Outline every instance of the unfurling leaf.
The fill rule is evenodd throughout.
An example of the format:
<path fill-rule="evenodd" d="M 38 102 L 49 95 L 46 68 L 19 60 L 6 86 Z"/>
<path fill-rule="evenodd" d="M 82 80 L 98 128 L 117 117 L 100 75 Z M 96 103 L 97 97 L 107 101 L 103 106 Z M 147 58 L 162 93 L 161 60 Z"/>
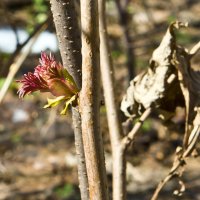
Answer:
<path fill-rule="evenodd" d="M 63 66 L 59 63 L 57 63 L 53 55 L 51 54 L 48 56 L 46 53 L 42 52 L 41 55 L 41 59 L 39 60 L 40 64 L 36 66 L 33 73 L 29 72 L 29 73 L 24 75 L 23 79 L 16 81 L 22 83 L 22 87 L 18 90 L 19 97 L 23 98 L 24 96 L 34 92 L 36 91 L 45 92 L 49 92 L 54 95 L 57 99 L 48 99 L 48 104 L 43 107 L 45 108 L 53 107 L 61 103 L 65 103 L 66 101 L 66 105 L 64 109 L 61 113 L 65 113 L 65 115 L 69 104 L 67 102 L 71 103 L 76 101 L 77 95 L 79 91 L 77 87 L 73 78 Z"/>
<path fill-rule="evenodd" d="M 60 96 L 54 99 L 48 99 L 50 98 L 47 99 L 48 103 L 42 108 L 49 108 L 57 106 L 59 104 L 66 99 L 65 96 Z"/>
<path fill-rule="evenodd" d="M 69 105 L 73 103 L 76 99 L 77 98 L 75 94 L 74 96 L 73 96 L 68 100 L 66 100 L 64 109 L 62 110 L 60 114 L 62 115 L 66 115 L 68 108 Z"/>

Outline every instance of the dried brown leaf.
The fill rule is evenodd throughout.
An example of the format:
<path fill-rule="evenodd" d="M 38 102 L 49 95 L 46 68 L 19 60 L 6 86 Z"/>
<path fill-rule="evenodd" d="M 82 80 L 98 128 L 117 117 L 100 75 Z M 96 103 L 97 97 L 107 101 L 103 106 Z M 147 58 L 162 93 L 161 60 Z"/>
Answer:
<path fill-rule="evenodd" d="M 132 80 L 126 94 L 122 100 L 121 109 L 127 117 L 132 117 L 137 116 L 142 110 L 151 107 L 155 107 L 160 109 L 160 111 L 163 110 L 162 113 L 164 118 L 170 118 L 174 112 L 177 105 L 183 105 L 183 98 L 181 90 L 179 85 L 178 78 L 178 74 L 175 65 L 171 62 L 174 55 L 176 51 L 176 40 L 174 30 L 187 25 L 180 22 L 175 22 L 170 25 L 162 41 L 157 49 L 153 53 L 147 72 L 139 74 L 137 77 Z"/>

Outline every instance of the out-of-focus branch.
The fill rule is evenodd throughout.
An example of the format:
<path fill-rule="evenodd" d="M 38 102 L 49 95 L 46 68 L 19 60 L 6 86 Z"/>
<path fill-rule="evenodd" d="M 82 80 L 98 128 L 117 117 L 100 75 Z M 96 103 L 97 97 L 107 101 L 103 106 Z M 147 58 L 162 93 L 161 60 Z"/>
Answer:
<path fill-rule="evenodd" d="M 80 95 L 80 106 L 82 122 L 82 131 L 87 170 L 89 187 L 89 194 L 91 200 L 107 200 L 108 198 L 107 182 L 106 177 L 105 160 L 104 156 L 102 136 L 100 130 L 100 78 L 99 39 L 99 29 L 98 6 L 98 0 L 82 0 L 81 3 L 81 16 L 82 38 L 82 89 Z"/>
<path fill-rule="evenodd" d="M 121 123 L 119 119 L 118 113 L 118 109 L 115 96 L 114 79 L 114 74 L 112 62 L 110 53 L 108 45 L 109 44 L 107 36 L 106 18 L 105 11 L 105 0 L 99 0 L 99 14 L 100 36 L 100 56 L 101 74 L 104 93 L 106 106 L 107 110 L 107 117 L 109 129 L 111 143 L 113 162 L 113 200 L 124 200 L 126 195 L 125 187 L 126 177 L 126 169 L 125 156 L 123 151 L 124 150 L 120 148 L 121 144 L 122 128 Z"/>
<path fill-rule="evenodd" d="M 8 72 L 11 65 L 14 61 L 20 54 L 21 51 L 29 42 L 42 28 L 44 25 L 49 23 L 51 18 L 49 17 L 48 16 L 47 20 L 40 24 L 36 26 L 34 30 L 30 35 L 23 43 L 18 45 L 16 49 L 12 54 L 8 60 L 3 66 L 0 71 L 0 76 L 7 75 Z"/>
<path fill-rule="evenodd" d="M 107 36 L 106 18 L 105 11 L 105 0 L 99 0 L 99 14 L 100 36 L 100 53 L 102 81 L 104 92 L 105 100 L 107 111 L 107 116 L 110 136 L 112 152 L 113 164 L 113 185 L 112 183 L 113 189 L 113 200 L 126 200 L 126 151 L 132 141 L 133 141 L 136 134 L 146 118 L 148 117 L 151 111 L 150 108 L 146 110 L 129 134 L 122 139 L 123 132 L 122 134 L 122 127 L 121 122 L 119 119 L 118 109 L 116 101 L 115 89 L 114 84 L 115 84 L 114 79 L 114 73 L 113 66 L 108 44 L 109 44 Z"/>
<path fill-rule="evenodd" d="M 25 50 L 23 53 L 23 51 L 16 57 L 14 61 L 10 67 L 10 69 L 3 86 L 2 87 L 0 91 L 0 104 L 1 104 L 11 83 L 14 77 L 23 63 L 25 59 L 26 59 L 30 52 L 32 48 L 32 47 L 36 41 L 41 32 L 45 30 L 47 28 L 47 24 L 46 23 L 42 26 L 40 27 L 34 35 L 34 36 L 30 38 L 27 44 L 23 49 Z"/>
<path fill-rule="evenodd" d="M 200 43 L 197 43 L 190 51 L 180 46 L 176 46 L 176 53 L 174 56 L 174 63 L 178 72 L 178 76 L 179 82 L 185 102 L 186 115 L 185 120 L 185 133 L 184 137 L 183 146 L 177 153 L 172 167 L 168 175 L 160 182 L 155 191 L 152 197 L 152 200 L 156 200 L 160 192 L 167 182 L 173 178 L 177 174 L 183 175 L 179 173 L 180 169 L 185 169 L 182 167 L 186 164 L 184 159 L 191 155 L 199 139 L 200 131 L 200 109 L 199 104 L 200 106 L 199 96 L 200 92 L 199 81 L 200 77 L 198 71 L 194 70 L 191 64 L 191 58 L 199 51 L 200 47 Z M 188 24 L 181 24 L 179 21 L 180 25 L 185 26 Z M 184 184 L 183 187 L 184 191 Z"/>
<path fill-rule="evenodd" d="M 150 114 L 152 110 L 153 109 L 150 108 L 146 109 L 139 119 L 135 124 L 131 131 L 129 132 L 127 136 L 124 137 L 122 142 L 124 147 L 124 148 L 128 148 L 128 147 L 135 138 L 136 135 L 138 131 L 141 127 L 143 123 L 147 118 Z"/>
<path fill-rule="evenodd" d="M 167 183 L 168 182 L 175 176 L 177 175 L 178 171 L 179 168 L 184 166 L 185 164 L 185 158 L 186 158 L 191 155 L 192 151 L 194 150 L 195 146 L 198 141 L 200 133 L 200 126 L 198 125 L 199 126 L 195 126 L 191 134 L 193 135 L 193 139 L 192 137 L 190 143 L 187 148 L 181 155 L 177 155 L 175 158 L 174 163 L 169 173 L 158 185 L 151 199 L 152 200 L 157 200 L 158 196 L 160 192 Z"/>
<path fill-rule="evenodd" d="M 125 45 L 124 47 L 126 52 L 127 60 L 128 73 L 129 77 L 129 81 L 130 81 L 134 78 L 135 74 L 135 69 L 136 63 L 135 59 L 134 50 L 133 42 L 130 35 L 129 26 L 128 28 L 129 22 L 129 15 L 127 11 L 127 7 L 128 3 L 127 1 L 123 7 L 122 4 L 121 0 L 115 0 L 118 13 L 119 20 L 121 27 L 123 31 L 123 42 Z"/>
<path fill-rule="evenodd" d="M 7 22 L 13 31 L 15 35 L 16 41 L 16 48 L 17 48 L 19 44 L 20 46 L 19 39 L 19 34 L 18 36 L 16 25 L 11 14 L 7 8 L 7 6 L 6 6 L 4 1 L 0 1 L 0 10 L 1 16 L 4 16 L 4 18 Z"/>
<path fill-rule="evenodd" d="M 56 29 L 57 36 L 59 43 L 59 47 L 64 67 L 70 72 L 79 88 L 81 88 L 81 65 L 82 61 L 81 54 L 80 30 L 78 26 L 78 21 L 76 13 L 74 4 L 74 0 L 67 0 L 69 1 L 61 0 L 50 0 L 51 8 Z M 76 151 L 78 162 L 78 168 L 79 186 L 82 200 L 89 200 L 88 185 L 88 181 L 85 162 L 85 158 L 82 137 L 81 122 L 81 118 L 78 106 L 77 108 L 73 107 L 72 109 L 73 127 L 74 125 L 75 143 Z"/>

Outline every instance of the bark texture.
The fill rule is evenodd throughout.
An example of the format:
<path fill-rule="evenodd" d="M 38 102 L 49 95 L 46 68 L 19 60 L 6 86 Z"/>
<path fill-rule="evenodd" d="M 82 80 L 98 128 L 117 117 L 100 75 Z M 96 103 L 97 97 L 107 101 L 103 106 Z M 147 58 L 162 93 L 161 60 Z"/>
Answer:
<path fill-rule="evenodd" d="M 81 13 L 82 35 L 82 89 L 80 95 L 80 103 L 82 122 L 82 131 L 87 170 L 89 187 L 89 195 L 91 200 L 108 200 L 108 195 L 106 177 L 105 161 L 104 157 L 102 137 L 100 131 L 100 86 L 99 47 L 98 4 L 98 0 L 81 0 Z"/>
<path fill-rule="evenodd" d="M 84 152 L 82 135 L 81 124 L 81 117 L 77 106 L 77 108 L 72 107 L 72 116 L 74 129 L 75 137 L 75 141 L 76 153 L 78 161 L 78 168 L 79 182 L 79 186 L 81 194 L 81 199 L 83 200 L 87 200 L 89 199 L 88 182 L 86 167 L 85 158 Z"/>
<path fill-rule="evenodd" d="M 74 0 L 51 0 L 51 8 L 56 29 L 59 46 L 60 51 L 63 63 L 63 66 L 67 68 L 70 74 L 72 75 L 80 89 L 81 83 L 81 43 L 80 30 L 78 26 L 77 16 L 75 10 L 74 4 Z"/>
<path fill-rule="evenodd" d="M 81 42 L 80 36 L 81 38 L 80 30 L 78 26 L 78 21 L 74 5 L 74 0 L 50 0 L 51 8 L 56 29 L 58 41 L 59 41 L 59 47 L 64 67 L 66 67 L 69 72 L 73 77 L 75 81 L 79 88 L 81 88 L 81 65 L 82 61 L 81 54 Z M 76 151 L 78 162 L 79 188 L 80 186 L 81 198 L 83 200 L 89 200 L 88 183 L 85 161 L 85 158 L 83 146 L 81 126 L 81 117 L 77 107 L 72 109 L 72 115 L 74 128 L 75 140 Z"/>

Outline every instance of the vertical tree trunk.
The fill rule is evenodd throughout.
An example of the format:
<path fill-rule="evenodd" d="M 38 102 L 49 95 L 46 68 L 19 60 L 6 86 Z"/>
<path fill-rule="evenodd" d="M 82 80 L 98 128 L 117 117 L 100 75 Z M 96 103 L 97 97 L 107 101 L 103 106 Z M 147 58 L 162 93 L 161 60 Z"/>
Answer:
<path fill-rule="evenodd" d="M 80 89 L 81 87 L 81 49 L 80 30 L 78 27 L 78 21 L 74 5 L 74 0 L 50 0 L 51 8 L 58 38 L 60 51 L 63 62 L 63 64 L 67 69 L 73 77 L 77 84 Z M 72 108 L 72 115 L 74 128 L 75 140 L 76 151 L 78 162 L 79 185 L 81 194 L 81 200 L 88 200 L 89 198 L 88 187 L 88 183 L 85 162 L 85 158 L 83 146 L 81 127 L 81 119 L 80 114 L 78 108 Z"/>
<path fill-rule="evenodd" d="M 81 13 L 82 35 L 82 88 L 80 96 L 80 103 L 82 122 L 82 131 L 87 170 L 89 187 L 89 194 L 91 200 L 107 200 L 108 198 L 105 163 L 104 157 L 102 137 L 100 131 L 100 88 L 99 49 L 99 41 L 98 0 L 81 0 Z"/>
<path fill-rule="evenodd" d="M 126 189 L 125 191 L 126 183 L 126 167 L 125 152 L 123 146 L 121 145 L 122 133 L 122 128 L 118 113 L 118 109 L 116 101 L 114 84 L 114 74 L 112 62 L 111 58 L 108 44 L 109 44 L 107 36 L 106 22 L 105 11 L 105 0 L 99 0 L 99 14 L 100 36 L 100 49 L 102 82 L 104 91 L 105 101 L 107 112 L 107 117 L 109 129 L 111 144 L 112 151 L 113 167 L 113 185 L 112 183 L 113 189 L 113 200 L 125 200 L 126 194 Z"/>

